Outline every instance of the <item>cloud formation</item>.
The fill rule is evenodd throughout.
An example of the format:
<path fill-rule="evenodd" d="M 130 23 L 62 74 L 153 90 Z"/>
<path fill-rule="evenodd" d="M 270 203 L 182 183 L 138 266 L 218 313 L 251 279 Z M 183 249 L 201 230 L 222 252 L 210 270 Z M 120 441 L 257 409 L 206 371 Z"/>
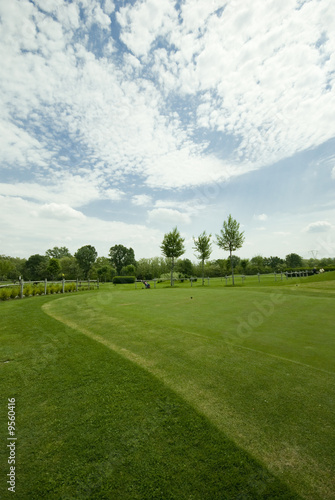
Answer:
<path fill-rule="evenodd" d="M 333 227 L 333 225 L 326 221 L 316 221 L 318 222 L 311 223 L 306 227 L 306 231 L 311 233 L 326 232 L 330 231 Z"/>
<path fill-rule="evenodd" d="M 154 226 L 164 232 L 166 224 L 184 224 L 189 227 L 205 210 L 217 208 L 221 223 L 223 185 L 236 185 L 239 179 L 267 169 L 304 151 L 314 152 L 334 140 L 335 16 L 331 0 L 268 0 L 254 0 L 250 5 L 239 0 L 233 2 L 194 0 L 139 0 L 118 2 L 111 0 L 12 0 L 0 3 L 0 54 L 2 65 L 0 81 L 0 158 L 2 202 L 28 204 L 37 216 L 58 222 L 76 220 L 86 216 L 86 224 L 92 223 L 89 213 L 92 205 L 106 206 L 127 224 L 133 225 L 131 217 L 141 219 L 141 227 Z M 244 211 L 263 221 L 273 216 L 270 207 L 261 205 Z M 333 151 L 322 158 L 328 175 L 334 180 Z M 184 205 L 175 194 L 186 193 Z M 323 227 L 310 225 L 307 234 Z M 203 193 L 195 204 L 197 190 Z M 126 206 L 127 201 L 132 207 L 132 213 Z M 320 171 L 323 165 L 315 161 Z"/>

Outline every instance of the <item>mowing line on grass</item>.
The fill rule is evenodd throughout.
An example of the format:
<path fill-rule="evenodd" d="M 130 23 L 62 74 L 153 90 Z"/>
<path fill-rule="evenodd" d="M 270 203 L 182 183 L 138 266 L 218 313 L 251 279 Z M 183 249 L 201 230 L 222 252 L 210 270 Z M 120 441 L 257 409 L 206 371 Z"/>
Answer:
<path fill-rule="evenodd" d="M 51 317 L 73 329 L 82 333 L 86 336 L 104 345 L 110 349 L 114 351 L 128 359 L 145 368 L 149 371 L 155 375 L 159 377 L 164 377 L 165 373 L 163 371 L 156 367 L 154 362 L 149 361 L 141 356 L 136 354 L 128 349 L 120 347 L 117 345 L 107 340 L 99 335 L 93 333 L 74 322 L 57 315 L 53 312 L 49 312 L 51 302 L 43 305 L 42 310 L 47 313 Z"/>

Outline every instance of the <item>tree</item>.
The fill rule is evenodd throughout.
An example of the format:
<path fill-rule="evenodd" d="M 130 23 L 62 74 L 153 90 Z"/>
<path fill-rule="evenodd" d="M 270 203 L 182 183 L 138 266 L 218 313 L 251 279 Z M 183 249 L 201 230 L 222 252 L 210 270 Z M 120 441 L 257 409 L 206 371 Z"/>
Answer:
<path fill-rule="evenodd" d="M 112 264 L 116 269 L 119 276 L 123 267 L 133 264 L 135 266 L 136 264 L 134 251 L 132 248 L 128 248 L 124 246 L 119 244 L 114 246 L 110 248 L 109 255 Z"/>
<path fill-rule="evenodd" d="M 0 279 L 1 281 L 9 279 L 15 281 L 22 275 L 25 267 L 26 259 L 15 258 L 10 256 L 0 255 Z"/>
<path fill-rule="evenodd" d="M 71 255 L 67 247 L 58 247 L 56 246 L 51 249 L 48 249 L 46 252 L 46 256 L 50 257 L 48 258 L 53 258 L 60 259 L 64 257 L 71 257 Z"/>
<path fill-rule="evenodd" d="M 232 252 L 242 247 L 244 240 L 244 232 L 239 231 L 240 224 L 236 220 L 232 218 L 230 213 L 226 222 L 224 220 L 222 229 L 220 231 L 221 235 L 216 235 L 217 240 L 216 243 L 219 247 L 226 251 L 230 251 L 230 257 L 232 276 L 232 282 L 234 286 L 234 269 L 232 256 Z"/>
<path fill-rule="evenodd" d="M 92 266 L 96 260 L 97 256 L 98 255 L 96 250 L 93 246 L 89 245 L 86 245 L 77 250 L 77 251 L 74 255 L 81 269 L 83 270 L 85 278 L 88 278 L 89 274 L 90 271 Z"/>
<path fill-rule="evenodd" d="M 60 272 L 61 267 L 58 259 L 55 258 L 51 258 L 49 261 L 47 268 L 47 269 L 48 278 L 52 278 L 50 279 L 54 280 Z"/>
<path fill-rule="evenodd" d="M 190 259 L 179 259 L 176 264 L 177 268 L 178 273 L 179 271 L 180 277 L 182 277 L 187 278 L 193 275 L 193 265 Z"/>
<path fill-rule="evenodd" d="M 270 256 L 269 258 L 263 259 L 266 261 L 266 265 L 268 266 L 274 271 L 282 270 L 284 262 L 284 260 L 276 256 Z"/>
<path fill-rule="evenodd" d="M 184 254 L 185 250 L 184 244 L 184 239 L 182 239 L 179 232 L 176 227 L 169 233 L 165 233 L 163 241 L 161 247 L 162 252 L 167 258 L 171 259 L 171 286 L 173 286 L 173 274 L 175 259 L 179 257 Z"/>
<path fill-rule="evenodd" d="M 33 254 L 35 255 L 30 256 L 26 262 L 24 272 L 24 276 L 30 280 L 38 280 L 45 279 L 47 271 L 48 260 L 49 261 L 48 257 L 37 254 Z"/>
<path fill-rule="evenodd" d="M 264 273 L 265 267 L 265 260 L 263 256 L 261 255 L 255 255 L 257 256 L 253 256 L 250 260 L 250 266 L 252 270 L 253 273 Z"/>
<path fill-rule="evenodd" d="M 287 267 L 292 268 L 302 267 L 303 263 L 303 261 L 302 257 L 295 253 L 291 253 L 286 256 L 286 259 L 285 257 Z"/>
<path fill-rule="evenodd" d="M 240 264 L 240 265 L 242 269 L 244 274 L 246 274 L 246 271 L 249 264 L 249 259 L 241 259 Z"/>
<path fill-rule="evenodd" d="M 136 275 L 138 279 L 142 279 L 148 280 L 160 277 L 163 274 L 168 272 L 170 267 L 167 263 L 165 258 L 161 257 L 156 257 L 152 258 L 144 258 L 140 259 L 137 263 L 136 271 Z"/>
<path fill-rule="evenodd" d="M 209 259 L 210 255 L 212 251 L 210 242 L 211 234 L 207 236 L 205 230 L 196 240 L 193 236 L 194 245 L 196 245 L 192 248 L 195 249 L 198 255 L 196 255 L 201 261 L 202 279 L 202 283 L 204 286 L 204 266 L 205 260 Z"/>
<path fill-rule="evenodd" d="M 80 276 L 82 272 L 79 266 L 78 262 L 75 257 L 71 256 L 72 257 L 63 257 L 59 260 L 61 269 L 61 274 L 65 275 L 65 279 L 76 279 L 82 277 Z"/>
<path fill-rule="evenodd" d="M 123 276 L 135 276 L 136 273 L 136 269 L 134 265 L 133 264 L 129 264 L 129 265 L 122 267 L 120 275 Z"/>
<path fill-rule="evenodd" d="M 100 281 L 112 281 L 113 278 L 116 274 L 116 269 L 114 268 L 109 264 L 108 265 L 104 265 L 100 267 L 96 268 L 96 274 Z"/>

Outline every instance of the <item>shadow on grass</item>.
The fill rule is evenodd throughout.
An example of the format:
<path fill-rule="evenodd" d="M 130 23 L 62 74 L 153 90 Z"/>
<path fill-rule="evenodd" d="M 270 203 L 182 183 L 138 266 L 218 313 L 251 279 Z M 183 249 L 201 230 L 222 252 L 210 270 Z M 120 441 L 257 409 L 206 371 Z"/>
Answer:
<path fill-rule="evenodd" d="M 186 402 L 149 373 L 100 344 L 60 324 L 54 319 L 27 309 L 30 321 L 23 323 L 17 314 L 11 316 L 11 327 L 17 337 L 10 354 L 13 362 L 1 366 L 1 391 L 16 399 L 18 439 L 16 468 L 17 472 L 16 491 L 19 499 L 47 498 L 52 499 L 227 499 L 296 499 L 300 498 L 263 466 L 236 445 Z M 39 365 L 33 357 L 42 356 L 50 335 L 57 340 L 58 348 L 50 357 L 49 362 Z M 1 484 L 1 497 L 6 499 L 6 492 Z M 23 367 L 26 379 L 23 386 L 21 376 Z M 4 337 L 2 341 L 8 341 L 9 337 Z"/>

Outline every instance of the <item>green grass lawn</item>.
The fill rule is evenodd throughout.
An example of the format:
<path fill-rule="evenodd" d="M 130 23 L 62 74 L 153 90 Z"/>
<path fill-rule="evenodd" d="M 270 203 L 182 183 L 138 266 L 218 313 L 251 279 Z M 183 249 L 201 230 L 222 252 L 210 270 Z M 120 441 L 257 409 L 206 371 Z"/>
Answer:
<path fill-rule="evenodd" d="M 0 302 L 0 382 L 1 390 L 0 427 L 2 431 L 0 498 L 11 498 L 6 491 L 7 457 L 7 398 L 16 397 L 17 444 L 16 449 L 16 493 L 18 498 L 74 499 L 79 498 L 134 499 L 335 499 L 335 414 L 334 410 L 335 376 L 335 341 L 334 322 L 335 272 L 313 277 L 259 284 L 253 279 L 233 288 L 217 280 L 204 287 L 182 283 L 172 289 L 161 284 L 149 290 L 131 285 L 105 285 L 92 292 Z"/>

